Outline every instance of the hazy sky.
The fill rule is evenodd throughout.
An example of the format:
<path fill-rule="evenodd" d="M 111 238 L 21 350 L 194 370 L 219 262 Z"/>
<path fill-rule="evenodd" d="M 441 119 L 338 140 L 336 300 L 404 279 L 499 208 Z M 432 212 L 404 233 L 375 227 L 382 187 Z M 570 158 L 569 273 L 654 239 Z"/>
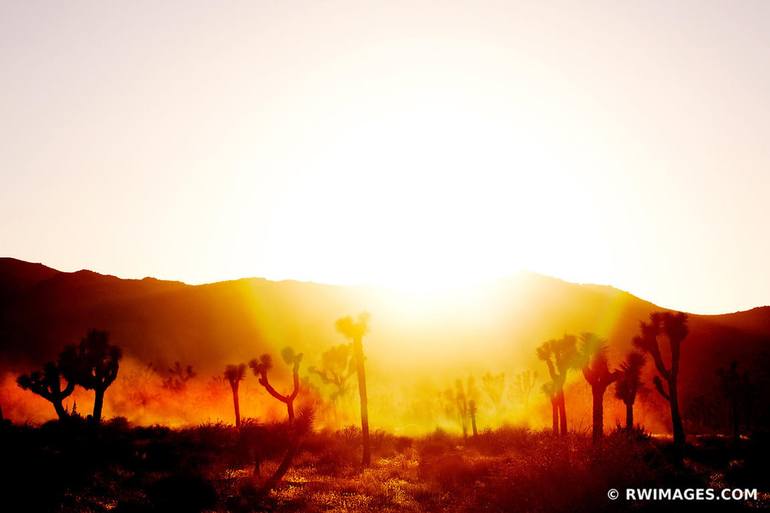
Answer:
<path fill-rule="evenodd" d="M 524 268 L 572 280 L 612 284 L 665 306 L 700 312 L 721 312 L 770 303 L 770 1 L 516 2 L 211 1 L 49 2 L 0 0 L 0 255 L 38 261 L 65 270 L 88 268 L 125 277 L 159 276 L 197 283 L 244 276 L 427 286 L 495 278 Z"/>

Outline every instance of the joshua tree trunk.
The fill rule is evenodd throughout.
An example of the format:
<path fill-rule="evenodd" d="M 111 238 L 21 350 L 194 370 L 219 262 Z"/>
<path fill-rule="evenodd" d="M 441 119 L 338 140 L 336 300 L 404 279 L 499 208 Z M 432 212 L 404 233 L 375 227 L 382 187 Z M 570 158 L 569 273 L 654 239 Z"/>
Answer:
<path fill-rule="evenodd" d="M 685 442 L 685 435 L 684 431 L 678 403 L 678 393 L 676 383 L 676 377 L 669 381 L 670 400 L 670 404 L 672 423 L 674 444 L 679 448 L 684 448 Z"/>
<path fill-rule="evenodd" d="M 559 431 L 559 412 L 558 403 L 555 397 L 551 397 L 552 411 L 552 429 L 554 435 L 558 435 Z"/>
<path fill-rule="evenodd" d="M 478 433 L 477 429 L 476 418 L 475 413 L 471 413 L 472 432 L 473 438 L 477 437 Z"/>
<path fill-rule="evenodd" d="M 63 407 L 62 400 L 57 400 L 55 399 L 51 401 L 53 405 L 59 420 L 62 421 L 68 419 L 69 415 L 65 408 Z"/>
<path fill-rule="evenodd" d="M 736 397 L 729 398 L 729 406 L 730 422 L 732 430 L 732 436 L 735 441 L 739 440 L 740 435 L 739 412 L 738 406 L 738 402 Z"/>
<path fill-rule="evenodd" d="M 625 402 L 626 410 L 626 428 L 629 432 L 633 430 L 634 422 L 633 403 L 629 402 Z"/>
<path fill-rule="evenodd" d="M 293 400 L 291 400 L 286 402 L 287 408 L 288 417 L 288 421 L 290 425 L 293 424 L 295 417 L 293 405 Z"/>
<path fill-rule="evenodd" d="M 101 388 L 96 388 L 95 391 L 93 413 L 93 422 L 100 423 L 102 415 L 104 395 L 106 390 Z"/>
<path fill-rule="evenodd" d="M 240 427 L 240 414 L 239 403 L 238 386 L 236 385 L 232 387 L 233 402 L 234 406 L 235 419 L 235 423 L 236 427 Z"/>
<path fill-rule="evenodd" d="M 362 457 L 362 462 L 363 466 L 369 466 L 371 462 L 369 432 L 368 405 L 364 359 L 362 344 L 362 340 L 358 337 L 354 342 L 354 349 L 360 401 L 360 408 L 362 435 L 363 452 Z"/>
<path fill-rule="evenodd" d="M 561 386 L 558 391 L 557 396 L 559 411 L 559 422 L 560 432 L 561 436 L 567 436 L 567 424 L 566 409 L 564 392 Z"/>
<path fill-rule="evenodd" d="M 258 492 L 259 497 L 264 497 L 279 483 L 289 469 L 300 448 L 302 441 L 302 437 L 297 436 L 296 440 L 292 442 L 292 444 L 287 451 L 279 465 L 274 472 L 265 482 Z"/>
<path fill-rule="evenodd" d="M 598 443 L 603 436 L 603 398 L 605 390 L 600 387 L 594 387 L 592 391 L 593 398 L 592 415 L 592 439 L 594 443 Z"/>

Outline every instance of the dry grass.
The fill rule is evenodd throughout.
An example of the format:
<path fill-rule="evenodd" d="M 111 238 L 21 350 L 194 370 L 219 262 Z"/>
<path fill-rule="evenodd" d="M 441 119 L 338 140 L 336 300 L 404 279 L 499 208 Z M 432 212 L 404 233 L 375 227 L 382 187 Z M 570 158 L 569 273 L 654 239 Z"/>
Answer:
<path fill-rule="evenodd" d="M 26 511 L 89 512 L 231 512 L 264 511 L 297 512 L 531 512 L 536 513 L 598 511 L 687 509 L 688 504 L 619 504 L 606 499 L 607 488 L 660 487 L 749 486 L 768 491 L 768 481 L 759 470 L 768 456 L 766 443 L 759 438 L 736 448 L 719 439 L 694 443 L 682 464 L 670 455 L 666 443 L 639 434 L 611 433 L 600 447 L 593 447 L 586 436 L 576 435 L 558 439 L 547 433 L 509 427 L 485 432 L 470 440 L 440 432 L 416 440 L 373 432 L 373 466 L 364 470 L 360 466 L 360 433 L 354 429 L 309 434 L 283 482 L 266 497 L 259 498 L 256 489 L 277 465 L 289 441 L 284 426 L 247 423 L 241 431 L 219 423 L 187 429 L 133 428 L 118 420 L 96 429 L 85 425 L 3 426 L 0 439 L 6 460 L 3 479 L 6 501 L 20 501 Z M 734 503 L 719 510 L 751 510 L 758 505 Z M 252 475 L 255 456 L 263 459 L 260 478 Z M 703 503 L 689 505 L 702 511 Z"/>

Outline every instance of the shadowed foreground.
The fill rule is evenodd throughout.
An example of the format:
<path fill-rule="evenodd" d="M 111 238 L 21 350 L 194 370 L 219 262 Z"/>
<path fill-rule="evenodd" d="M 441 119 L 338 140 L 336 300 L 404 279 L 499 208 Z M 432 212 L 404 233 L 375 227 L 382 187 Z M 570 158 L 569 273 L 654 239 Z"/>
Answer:
<path fill-rule="evenodd" d="M 697 439 L 688 448 L 682 463 L 678 464 L 668 441 L 654 440 L 637 431 L 630 435 L 619 430 L 611 434 L 596 448 L 587 434 L 555 437 L 547 433 L 507 427 L 467 440 L 440 432 L 421 438 L 396 437 L 380 432 L 372 432 L 372 467 L 362 470 L 360 458 L 360 431 L 352 428 L 332 433 L 308 433 L 292 461 L 289 470 L 272 490 L 260 493 L 293 444 L 284 424 L 260 425 L 245 419 L 240 430 L 220 423 L 179 430 L 162 427 L 131 427 L 119 418 L 98 426 L 81 423 L 49 423 L 39 427 L 3 425 L 0 449 L 5 457 L 2 480 L 6 504 L 18 504 L 28 511 L 90 512 L 307 511 L 394 511 L 505 512 L 698 510 L 718 503 L 646 502 L 609 501 L 608 488 L 644 487 L 679 488 L 759 488 L 759 501 L 719 503 L 719 511 L 755 511 L 768 506 L 769 479 L 763 470 L 769 454 L 767 438 L 741 439 L 737 448 L 728 438 Z M 255 460 L 261 463 L 255 472 Z"/>

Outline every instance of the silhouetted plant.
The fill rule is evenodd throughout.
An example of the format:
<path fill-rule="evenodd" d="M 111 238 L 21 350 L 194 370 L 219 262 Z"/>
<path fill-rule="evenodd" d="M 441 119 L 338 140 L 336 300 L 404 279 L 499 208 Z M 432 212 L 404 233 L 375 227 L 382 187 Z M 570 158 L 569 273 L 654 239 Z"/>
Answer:
<path fill-rule="evenodd" d="M 567 430 L 566 407 L 563 388 L 565 383 L 568 371 L 575 366 L 577 359 L 577 343 L 576 338 L 572 335 L 565 335 L 560 339 L 555 339 L 547 341 L 540 345 L 537 349 L 537 356 L 546 363 L 559 410 L 559 422 L 560 432 L 562 436 L 567 436 Z"/>
<path fill-rule="evenodd" d="M 163 379 L 162 386 L 166 389 L 175 392 L 180 392 L 186 389 L 187 385 L 187 382 L 196 377 L 196 374 L 191 364 L 184 366 L 178 361 L 176 361 L 173 366 L 168 368 L 166 371 L 166 375 Z"/>
<path fill-rule="evenodd" d="M 640 335 L 634 338 L 634 345 L 641 350 L 651 355 L 658 374 L 653 381 L 656 389 L 663 398 L 669 403 L 671 415 L 672 428 L 675 446 L 681 449 L 685 443 L 685 434 L 679 409 L 678 380 L 681 352 L 681 345 L 689 332 L 687 324 L 688 318 L 686 313 L 655 312 L 650 314 L 650 322 L 640 322 Z M 670 354 L 670 367 L 667 368 L 663 360 L 658 341 L 659 335 L 665 335 L 669 342 Z"/>
<path fill-rule="evenodd" d="M 468 419 L 469 413 L 468 404 L 462 381 L 458 378 L 455 383 L 455 402 L 459 420 L 462 430 L 464 439 L 467 439 L 468 433 Z"/>
<path fill-rule="evenodd" d="M 332 386 L 333 390 L 330 396 L 331 401 L 336 404 L 338 400 L 347 395 L 349 388 L 349 378 L 356 372 L 354 359 L 351 358 L 352 348 L 350 344 L 340 344 L 329 349 L 321 355 L 321 368 L 311 367 L 308 370 L 319 377 L 323 383 Z"/>
<path fill-rule="evenodd" d="M 528 405 L 530 396 L 533 389 L 534 389 L 537 377 L 537 373 L 528 369 L 517 374 L 516 375 L 514 381 L 514 387 L 522 403 L 526 406 Z"/>
<path fill-rule="evenodd" d="M 365 366 L 365 360 L 362 342 L 364 336 L 368 333 L 369 327 L 369 313 L 360 313 L 356 320 L 349 316 L 337 320 L 335 324 L 337 330 L 344 336 L 351 340 L 358 381 L 362 434 L 362 441 L 363 447 L 362 462 L 363 466 L 369 466 L 371 461 L 368 410 L 368 405 L 366 381 Z"/>
<path fill-rule="evenodd" d="M 552 408 L 552 430 L 554 435 L 558 435 L 559 431 L 559 414 L 558 401 L 555 394 L 553 382 L 549 382 L 542 385 L 541 389 L 545 395 L 549 398 Z"/>
<path fill-rule="evenodd" d="M 615 385 L 615 396 L 622 401 L 626 408 L 626 428 L 629 432 L 633 430 L 634 426 L 634 415 L 633 408 L 638 391 L 642 388 L 641 377 L 642 370 L 646 361 L 644 354 L 636 351 L 632 351 L 627 356 L 625 360 L 620 367 L 620 375 Z"/>
<path fill-rule="evenodd" d="M 291 393 L 285 395 L 278 392 L 270 383 L 268 377 L 268 372 L 272 367 L 272 357 L 268 354 L 264 354 L 260 356 L 259 360 L 254 359 L 249 364 L 249 366 L 257 377 L 259 382 L 271 396 L 285 404 L 287 409 L 289 425 L 293 423 L 295 418 L 294 407 L 294 402 L 300 390 L 299 375 L 299 367 L 303 357 L 303 353 L 295 353 L 292 348 L 287 347 L 282 350 L 282 357 L 286 364 L 292 366 L 292 381 L 293 385 Z"/>
<path fill-rule="evenodd" d="M 477 412 L 477 405 L 475 400 L 471 399 L 468 403 L 468 412 L 470 417 L 472 429 L 472 434 L 475 439 L 478 435 L 477 424 L 476 418 Z"/>
<path fill-rule="evenodd" d="M 239 383 L 244 379 L 246 366 L 246 365 L 242 363 L 240 364 L 231 364 L 226 366 L 224 373 L 224 377 L 228 382 L 232 391 L 235 419 L 235 423 L 236 427 L 240 427 L 241 420 L 240 416 L 239 397 Z"/>
<path fill-rule="evenodd" d="M 748 390 L 752 388 L 749 378 L 748 372 L 740 373 L 738 369 L 738 361 L 732 361 L 728 369 L 718 369 L 717 374 L 719 378 L 723 394 L 728 404 L 728 413 L 729 423 L 734 440 L 738 440 L 740 436 L 740 416 L 741 404 L 747 397 Z"/>
<path fill-rule="evenodd" d="M 592 438 L 595 444 L 603 437 L 603 398 L 607 388 L 620 378 L 620 373 L 616 371 L 610 371 L 607 356 L 606 340 L 602 339 L 594 333 L 582 333 L 581 338 L 581 345 L 579 355 L 580 366 L 584 377 L 591 387 L 592 391 Z"/>
<path fill-rule="evenodd" d="M 298 453 L 302 445 L 304 438 L 311 432 L 314 419 L 314 413 L 313 409 L 308 407 L 301 410 L 296 422 L 292 426 L 292 431 L 288 449 L 273 473 L 263 484 L 260 488 L 257 495 L 259 498 L 263 498 L 269 494 L 272 489 L 276 487 L 289 469 L 294 459 Z"/>
<path fill-rule="evenodd" d="M 25 390 L 28 390 L 38 395 L 51 402 L 59 419 L 64 420 L 70 417 L 63 405 L 63 400 L 72 394 L 75 387 L 75 383 L 73 377 L 69 375 L 69 379 L 63 375 L 59 366 L 55 362 L 46 363 L 42 371 L 34 371 L 26 375 L 20 375 L 17 379 L 18 386 Z M 62 388 L 62 379 L 66 383 Z"/>
<path fill-rule="evenodd" d="M 60 358 L 60 364 L 67 374 L 73 376 L 75 383 L 88 390 L 94 390 L 93 422 L 99 423 L 101 419 L 105 392 L 117 377 L 122 352 L 120 348 L 109 343 L 109 335 L 107 331 L 92 330 L 83 338 L 78 346 L 71 345 L 65 348 Z"/>
<path fill-rule="evenodd" d="M 494 374 L 487 372 L 481 377 L 482 384 L 482 388 L 492 403 L 497 413 L 499 413 L 503 395 L 505 388 L 505 373 Z"/>

